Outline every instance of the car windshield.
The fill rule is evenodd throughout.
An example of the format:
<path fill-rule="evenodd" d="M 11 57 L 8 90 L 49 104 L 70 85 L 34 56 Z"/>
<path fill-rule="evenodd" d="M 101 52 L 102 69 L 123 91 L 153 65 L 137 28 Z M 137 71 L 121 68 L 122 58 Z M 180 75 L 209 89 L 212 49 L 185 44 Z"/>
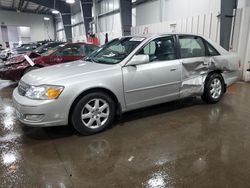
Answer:
<path fill-rule="evenodd" d="M 98 63 L 111 64 L 116 64 L 120 62 L 132 52 L 145 38 L 143 37 L 127 37 L 125 38 L 115 39 L 108 43 L 101 48 L 90 55 L 88 59 L 93 61 L 94 62 Z"/>
<path fill-rule="evenodd" d="M 46 44 L 45 44 L 35 49 L 33 52 L 40 54 L 41 54 L 50 50 L 56 47 L 61 44 L 63 43 L 48 43 Z"/>
<path fill-rule="evenodd" d="M 65 45 L 66 44 L 62 44 L 60 45 L 50 49 L 47 51 L 41 54 L 41 56 L 46 56 L 50 55 L 56 51 L 60 48 L 64 47 Z"/>
<path fill-rule="evenodd" d="M 39 53 L 43 52 L 43 50 L 49 46 L 49 43 L 48 43 L 46 44 L 45 44 L 35 49 L 34 52 Z"/>

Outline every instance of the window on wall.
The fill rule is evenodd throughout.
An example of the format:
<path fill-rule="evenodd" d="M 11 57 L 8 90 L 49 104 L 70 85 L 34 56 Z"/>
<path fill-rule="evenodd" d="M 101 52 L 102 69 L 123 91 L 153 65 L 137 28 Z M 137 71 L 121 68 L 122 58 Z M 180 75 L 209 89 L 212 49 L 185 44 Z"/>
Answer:
<path fill-rule="evenodd" d="M 181 57 L 182 58 L 202 57 L 205 56 L 205 46 L 203 41 L 202 38 L 194 36 L 179 36 L 180 49 Z"/>
<path fill-rule="evenodd" d="M 176 59 L 176 55 L 175 50 L 174 40 L 172 36 L 166 36 L 168 37 L 164 37 L 158 38 L 152 41 L 143 48 L 139 53 L 140 54 L 144 54 L 149 55 L 150 61 L 150 62 L 155 61 L 161 61 L 172 60 Z"/>

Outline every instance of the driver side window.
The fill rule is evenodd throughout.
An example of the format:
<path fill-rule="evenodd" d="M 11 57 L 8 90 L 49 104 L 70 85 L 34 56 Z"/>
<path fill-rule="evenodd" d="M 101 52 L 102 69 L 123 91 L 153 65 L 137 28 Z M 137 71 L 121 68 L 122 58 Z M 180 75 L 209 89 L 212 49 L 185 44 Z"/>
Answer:
<path fill-rule="evenodd" d="M 176 59 L 176 55 L 175 50 L 174 40 L 172 36 L 166 36 L 168 37 L 163 37 L 155 39 L 147 44 L 139 53 L 140 54 L 150 55 L 149 56 L 150 62 L 157 61 L 165 61 L 172 60 Z"/>

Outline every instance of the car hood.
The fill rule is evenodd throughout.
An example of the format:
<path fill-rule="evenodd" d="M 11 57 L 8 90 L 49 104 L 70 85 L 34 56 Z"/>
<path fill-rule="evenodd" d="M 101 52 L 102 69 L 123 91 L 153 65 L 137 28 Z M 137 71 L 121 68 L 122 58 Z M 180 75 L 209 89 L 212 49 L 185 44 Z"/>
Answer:
<path fill-rule="evenodd" d="M 21 80 L 26 83 L 31 85 L 52 84 L 59 84 L 70 83 L 70 79 L 75 79 L 77 78 L 81 79 L 85 76 L 88 76 L 89 79 L 92 74 L 93 76 L 102 72 L 110 71 L 117 68 L 117 66 L 121 67 L 119 66 L 121 65 L 112 65 L 102 64 L 89 62 L 81 60 L 80 60 L 72 62 L 61 64 L 56 65 L 43 68 L 38 70 L 32 71 L 27 74 L 23 76 Z"/>
<path fill-rule="evenodd" d="M 9 65 L 21 63 L 27 60 L 25 58 L 24 56 L 26 55 L 30 57 L 33 61 L 40 58 L 41 56 L 38 54 L 31 52 L 27 52 L 27 53 L 19 55 L 16 55 L 9 58 L 8 61 L 5 62 L 6 65 Z"/>

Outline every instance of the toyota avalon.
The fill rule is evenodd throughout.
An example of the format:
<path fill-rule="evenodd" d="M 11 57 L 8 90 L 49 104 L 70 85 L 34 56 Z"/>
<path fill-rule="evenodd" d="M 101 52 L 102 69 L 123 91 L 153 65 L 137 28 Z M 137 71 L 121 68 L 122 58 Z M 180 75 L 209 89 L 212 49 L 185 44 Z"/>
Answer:
<path fill-rule="evenodd" d="M 39 127 L 63 125 L 71 125 L 82 134 L 87 135 L 100 132 L 108 128 L 112 123 L 116 115 L 119 115 L 125 112 L 144 107 L 175 100 L 191 96 L 200 96 L 207 103 L 217 103 L 222 97 L 228 87 L 239 79 L 240 61 L 237 55 L 228 52 L 218 45 L 202 36 L 183 34 L 158 34 L 160 35 L 134 36 L 130 36 L 118 38 L 111 41 L 84 60 L 79 60 L 74 62 L 57 65 L 30 72 L 24 75 L 13 93 L 13 101 L 19 120 L 24 124 L 30 126 Z"/>

